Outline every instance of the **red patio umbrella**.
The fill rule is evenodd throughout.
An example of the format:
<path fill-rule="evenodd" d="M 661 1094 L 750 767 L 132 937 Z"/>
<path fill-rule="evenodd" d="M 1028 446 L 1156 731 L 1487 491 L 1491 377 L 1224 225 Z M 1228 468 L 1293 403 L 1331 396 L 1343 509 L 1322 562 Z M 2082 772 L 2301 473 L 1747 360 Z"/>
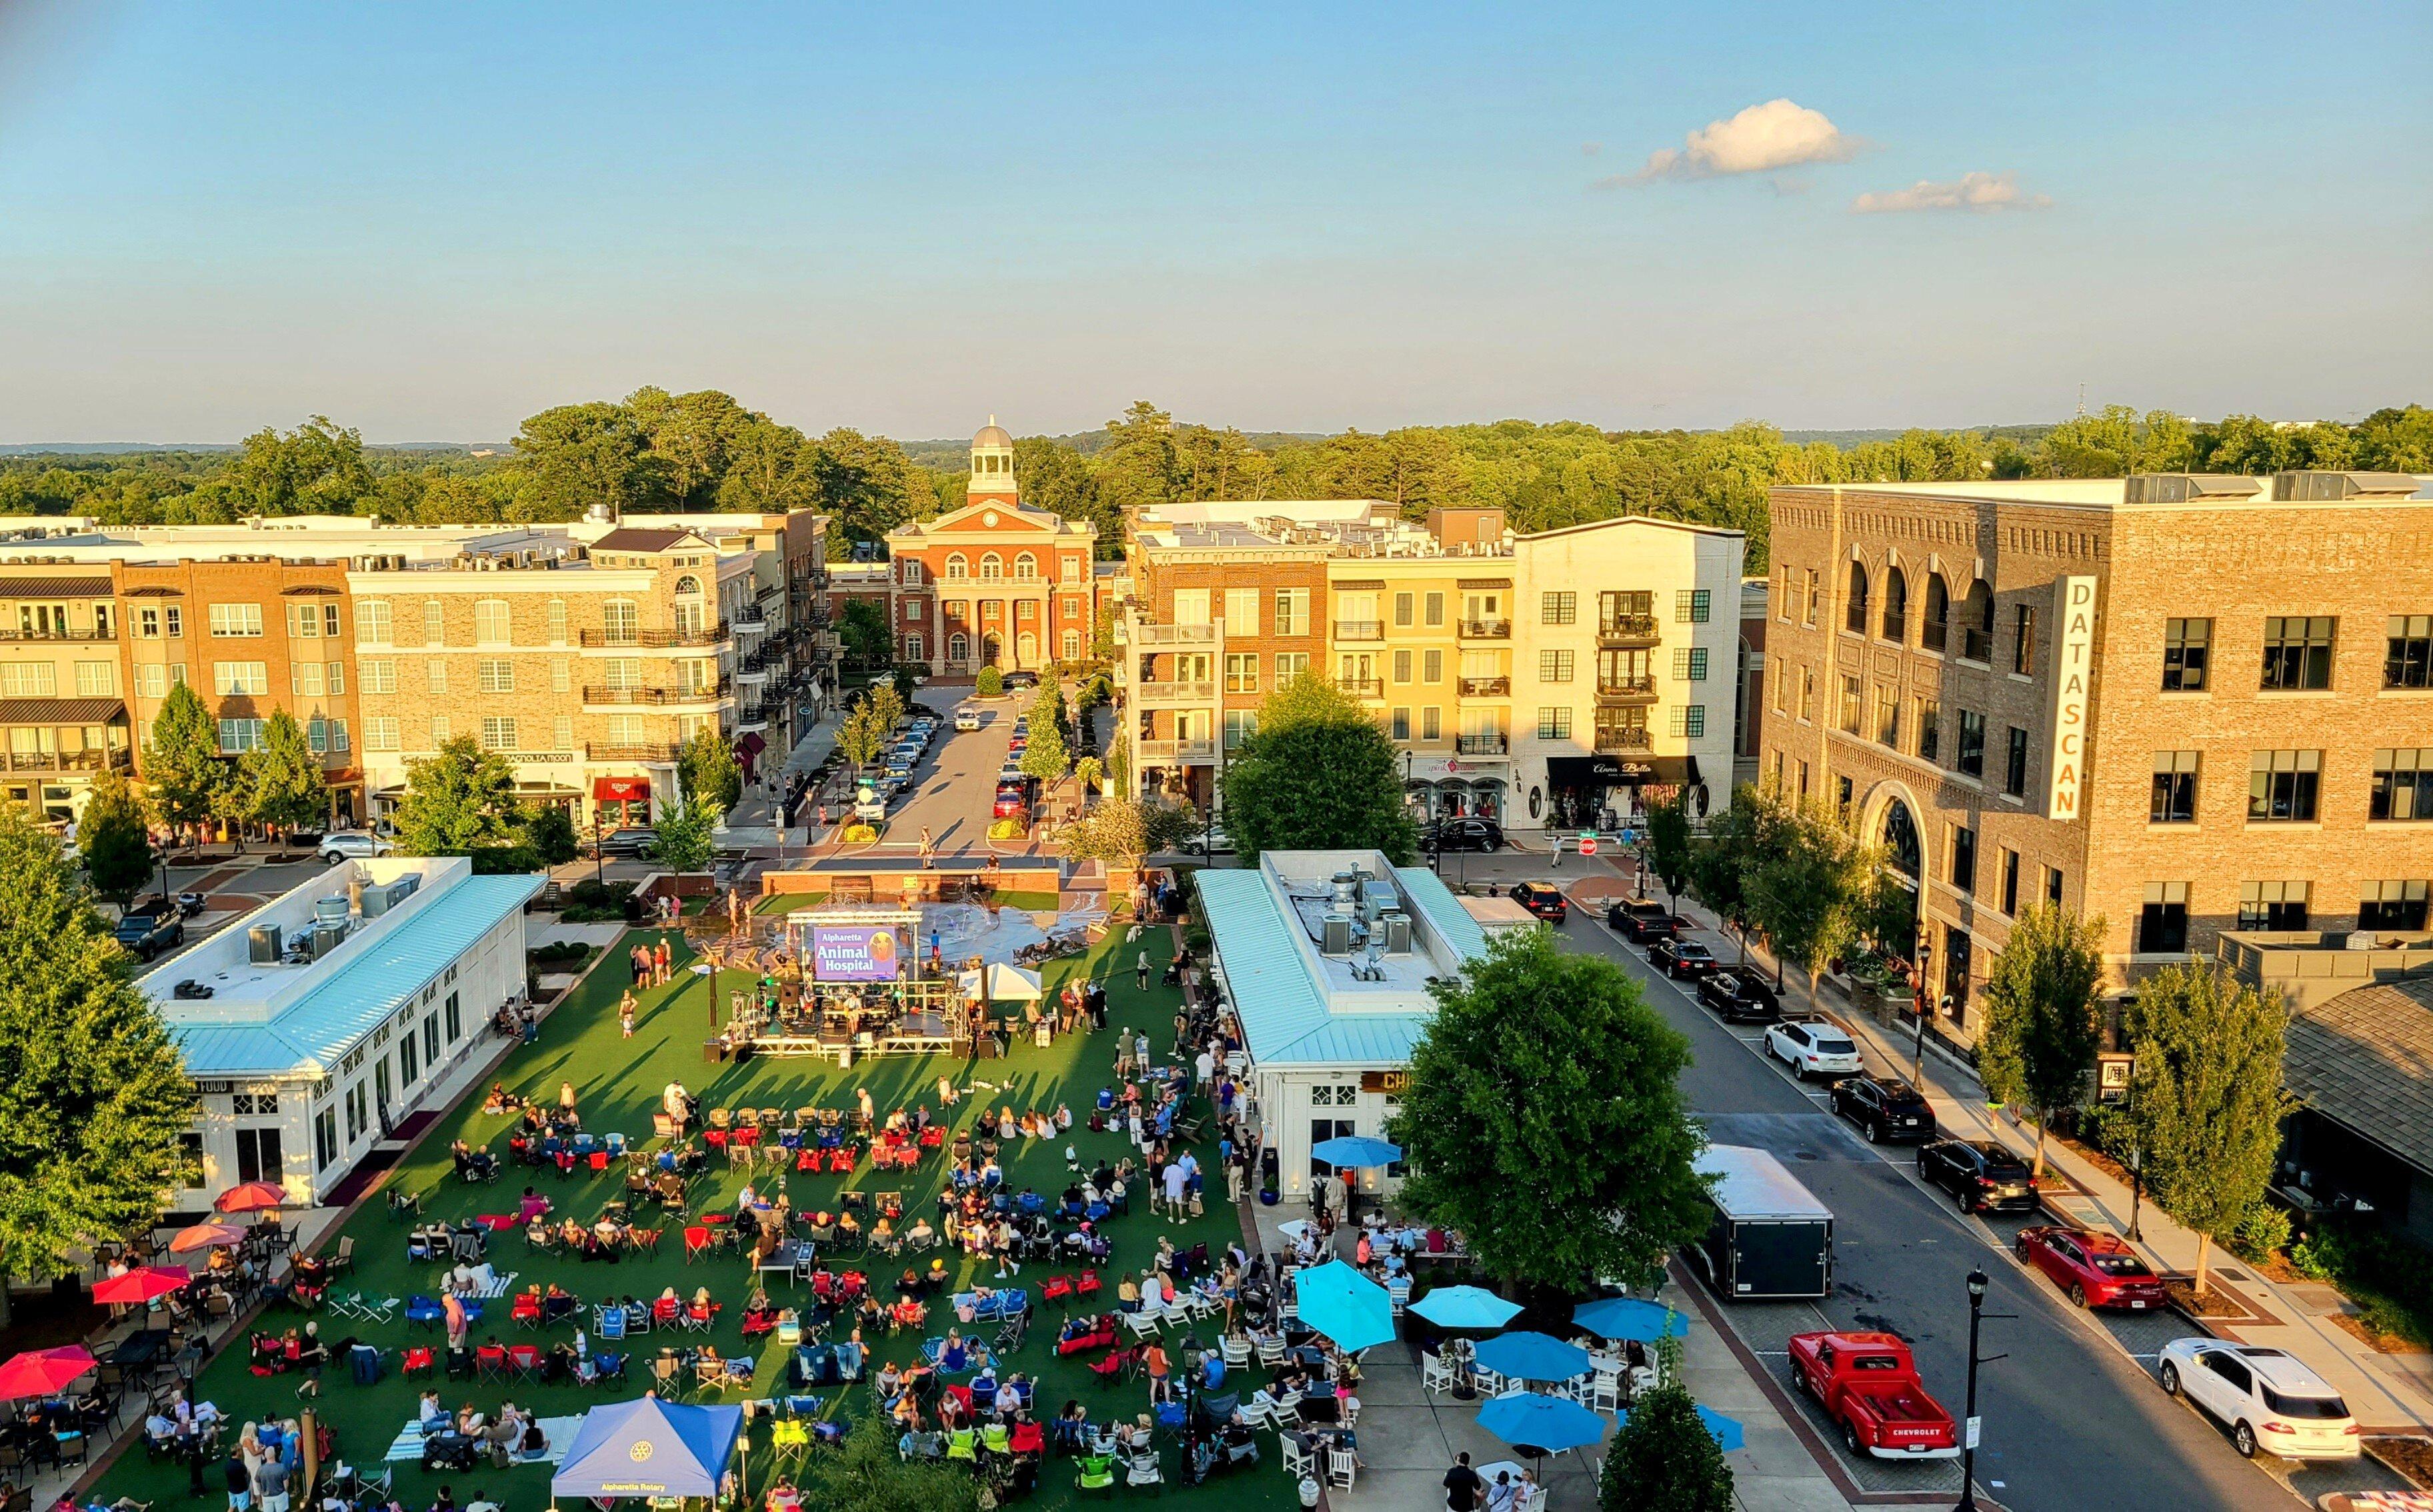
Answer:
<path fill-rule="evenodd" d="M 221 1195 L 213 1205 L 222 1214 L 233 1214 L 279 1209 L 289 1204 L 287 1194 L 280 1184 L 264 1181 L 251 1181 L 233 1187 Z"/>
<path fill-rule="evenodd" d="M 70 1385 L 95 1366 L 94 1354 L 79 1345 L 20 1353 L 0 1366 L 0 1400 L 14 1400 L 49 1395 Z"/>
<path fill-rule="evenodd" d="M 187 1267 L 180 1266 L 152 1267 L 139 1267 L 97 1283 L 93 1289 L 94 1300 L 105 1303 L 143 1303 L 183 1288 L 191 1279 Z"/>
<path fill-rule="evenodd" d="M 168 1248 L 173 1252 L 185 1252 L 216 1247 L 237 1245 L 245 1239 L 245 1230 L 232 1225 L 213 1222 L 196 1224 L 177 1233 L 170 1241 Z"/>

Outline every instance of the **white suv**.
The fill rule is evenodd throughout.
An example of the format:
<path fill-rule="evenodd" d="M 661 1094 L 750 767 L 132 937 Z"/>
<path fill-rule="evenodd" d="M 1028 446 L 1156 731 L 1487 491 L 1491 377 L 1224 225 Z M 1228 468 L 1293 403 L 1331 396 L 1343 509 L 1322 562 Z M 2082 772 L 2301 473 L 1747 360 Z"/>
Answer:
<path fill-rule="evenodd" d="M 390 842 L 365 832 L 341 831 L 324 836 L 318 854 L 324 863 L 334 863 L 343 859 L 371 858 L 391 854 L 394 848 Z"/>
<path fill-rule="evenodd" d="M 2278 1348 L 2234 1344 L 2211 1338 L 2191 1337 L 2171 1341 L 2160 1351 L 2159 1382 L 2167 1394 L 2182 1395 L 2226 1426 L 2239 1453 L 2252 1457 L 2259 1452 L 2290 1460 L 2354 1459 L 2361 1453 L 2361 1434 L 2341 1396 L 2304 1364 Z"/>
<path fill-rule="evenodd" d="M 1828 1020 L 1811 1019 L 1779 1021 L 1769 1028 L 1765 1037 L 1766 1052 L 1787 1063 L 1802 1080 L 1813 1075 L 1859 1075 L 1864 1068 L 1858 1047 L 1846 1032 Z"/>

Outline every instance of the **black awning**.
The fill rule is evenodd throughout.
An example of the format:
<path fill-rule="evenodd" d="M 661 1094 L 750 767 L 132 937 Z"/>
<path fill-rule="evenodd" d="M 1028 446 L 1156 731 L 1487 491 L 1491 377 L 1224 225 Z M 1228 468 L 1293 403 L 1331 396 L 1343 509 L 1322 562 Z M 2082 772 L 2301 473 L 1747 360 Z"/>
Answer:
<path fill-rule="evenodd" d="M 1655 756 L 1634 753 L 1617 753 L 1582 756 L 1557 756 L 1547 758 L 1549 785 L 1559 788 L 1583 788 L 1604 786 L 1638 787 L 1644 785 L 1688 787 L 1701 782 L 1695 756 Z"/>

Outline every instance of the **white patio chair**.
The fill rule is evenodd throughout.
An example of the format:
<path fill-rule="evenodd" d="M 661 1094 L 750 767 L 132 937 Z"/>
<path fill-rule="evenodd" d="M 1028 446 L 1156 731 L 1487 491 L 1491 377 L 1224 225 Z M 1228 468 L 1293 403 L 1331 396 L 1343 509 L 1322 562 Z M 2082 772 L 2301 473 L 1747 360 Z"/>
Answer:
<path fill-rule="evenodd" d="M 1356 1470 L 1356 1455 L 1349 1449 L 1334 1448 L 1328 1452 L 1328 1484 L 1349 1489 L 1353 1486 Z"/>
<path fill-rule="evenodd" d="M 1454 1390 L 1458 1381 L 1453 1365 L 1439 1354 L 1426 1353 L 1421 1356 L 1423 1389 L 1430 1392 L 1441 1393 Z"/>

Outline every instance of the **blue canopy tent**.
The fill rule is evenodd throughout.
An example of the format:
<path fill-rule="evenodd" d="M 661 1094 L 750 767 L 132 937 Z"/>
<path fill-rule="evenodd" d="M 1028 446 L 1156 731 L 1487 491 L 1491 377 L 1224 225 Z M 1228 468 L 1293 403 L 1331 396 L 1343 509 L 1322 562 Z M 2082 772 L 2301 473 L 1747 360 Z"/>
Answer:
<path fill-rule="evenodd" d="M 1434 1288 L 1409 1306 L 1410 1312 L 1433 1324 L 1450 1330 L 1487 1329 L 1501 1328 L 1523 1309 L 1484 1288 L 1464 1284 Z"/>
<path fill-rule="evenodd" d="M 1293 1276 L 1299 1315 L 1304 1324 L 1332 1339 L 1338 1349 L 1351 1353 L 1386 1342 L 1396 1336 L 1389 1293 L 1345 1262 L 1337 1260 L 1300 1270 Z"/>
<path fill-rule="evenodd" d="M 1592 1365 L 1587 1351 L 1543 1334 L 1525 1331 L 1499 1335 L 1478 1343 L 1473 1354 L 1478 1368 L 1515 1379 L 1529 1381 L 1563 1381 L 1587 1373 Z"/>
<path fill-rule="evenodd" d="M 1652 1343 L 1665 1336 L 1686 1336 L 1688 1318 L 1674 1309 L 1637 1299 L 1608 1298 L 1578 1305 L 1574 1312 L 1574 1323 L 1604 1338 Z"/>
<path fill-rule="evenodd" d="M 714 1497 L 741 1434 L 742 1415 L 740 1406 L 692 1406 L 647 1397 L 592 1408 L 551 1481 L 551 1496 L 595 1498 L 638 1497 Z"/>

